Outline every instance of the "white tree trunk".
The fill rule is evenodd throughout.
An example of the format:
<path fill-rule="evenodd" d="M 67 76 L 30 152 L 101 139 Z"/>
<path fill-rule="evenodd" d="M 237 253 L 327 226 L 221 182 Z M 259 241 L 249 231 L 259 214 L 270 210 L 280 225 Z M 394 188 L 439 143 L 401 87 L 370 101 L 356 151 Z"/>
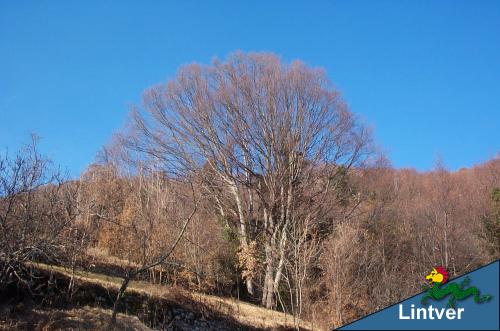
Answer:
<path fill-rule="evenodd" d="M 237 209 L 238 213 L 240 228 L 240 241 L 243 249 L 248 250 L 248 241 L 247 236 L 246 221 L 242 204 L 240 196 L 238 187 L 235 181 L 230 179 L 226 179 L 237 205 Z M 254 291 L 252 279 L 248 278 L 245 280 L 246 284 L 247 290 L 250 295 L 254 295 Z"/>

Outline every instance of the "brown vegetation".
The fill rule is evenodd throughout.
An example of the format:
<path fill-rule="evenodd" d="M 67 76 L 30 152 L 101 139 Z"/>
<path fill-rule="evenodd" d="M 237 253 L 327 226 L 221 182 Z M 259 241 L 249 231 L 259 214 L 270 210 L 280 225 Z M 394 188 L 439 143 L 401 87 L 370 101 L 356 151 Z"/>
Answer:
<path fill-rule="evenodd" d="M 151 329 L 142 324 L 137 317 L 122 314 L 118 314 L 115 328 L 110 326 L 111 310 L 108 310 L 86 306 L 81 308 L 65 309 L 48 309 L 38 308 L 30 310 L 22 308 L 14 313 L 9 318 L 4 321 L 0 321 L 0 330 L 45 330 L 97 330 L 101 331 L 116 330 L 123 330 L 130 331 L 134 330 L 143 331 L 149 331 Z"/>

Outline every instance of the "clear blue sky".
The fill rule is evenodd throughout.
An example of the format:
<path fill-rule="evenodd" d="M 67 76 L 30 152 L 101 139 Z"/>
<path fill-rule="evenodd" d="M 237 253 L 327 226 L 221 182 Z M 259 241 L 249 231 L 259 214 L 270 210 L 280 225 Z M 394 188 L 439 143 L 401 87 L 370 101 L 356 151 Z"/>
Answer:
<path fill-rule="evenodd" d="M 37 1 L 0 1 L 0 150 L 14 150 L 27 141 L 29 132 L 37 132 L 42 138 L 41 145 L 44 152 L 76 176 L 93 160 L 96 152 L 124 122 L 130 105 L 138 103 L 144 88 L 171 78 L 178 67 L 191 62 L 209 63 L 214 56 L 223 57 L 234 50 L 275 52 L 287 61 L 298 58 L 311 65 L 324 67 L 353 110 L 374 127 L 376 140 L 387 151 L 395 167 L 414 167 L 419 170 L 431 169 L 439 153 L 451 169 L 470 166 L 494 156 L 500 149 L 500 1 L 326 1 L 322 2 L 258 1 L 79 1 Z"/>

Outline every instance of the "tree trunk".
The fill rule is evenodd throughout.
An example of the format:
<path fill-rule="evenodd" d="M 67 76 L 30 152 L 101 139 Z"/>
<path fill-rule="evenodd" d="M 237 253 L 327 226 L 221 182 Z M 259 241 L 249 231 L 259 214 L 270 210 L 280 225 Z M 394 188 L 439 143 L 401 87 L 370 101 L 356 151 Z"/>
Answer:
<path fill-rule="evenodd" d="M 116 317 L 118 306 L 122 298 L 130 280 L 131 276 L 129 272 L 124 279 L 120 288 L 113 306 L 111 321 L 111 324 L 115 325 L 116 321 Z"/>
<path fill-rule="evenodd" d="M 273 284 L 273 266 L 272 249 L 270 244 L 266 242 L 265 246 L 266 262 L 266 270 L 263 287 L 261 304 L 267 308 L 272 308 Z"/>
<path fill-rule="evenodd" d="M 445 267 L 448 268 L 449 257 L 448 252 L 448 228 L 448 214 L 449 213 L 445 212 L 445 217 L 444 232 L 444 236 L 445 254 Z"/>
<path fill-rule="evenodd" d="M 246 221 L 242 204 L 237 185 L 234 180 L 227 180 L 237 205 L 239 221 L 240 225 L 240 239 L 243 249 L 248 250 L 248 241 L 247 236 Z M 246 283 L 247 291 L 249 295 L 253 296 L 254 294 L 253 282 L 250 278 L 246 278 Z"/>

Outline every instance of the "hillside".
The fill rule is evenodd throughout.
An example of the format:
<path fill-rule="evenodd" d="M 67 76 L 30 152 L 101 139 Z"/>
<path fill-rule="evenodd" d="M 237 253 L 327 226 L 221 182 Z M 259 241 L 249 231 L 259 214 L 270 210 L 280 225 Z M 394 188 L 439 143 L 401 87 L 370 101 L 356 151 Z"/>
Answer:
<path fill-rule="evenodd" d="M 153 328 L 185 330 L 195 329 L 200 330 L 281 330 L 294 328 L 293 316 L 270 310 L 237 300 L 198 293 L 192 293 L 177 287 L 156 285 L 141 281 L 132 281 L 127 289 L 124 307 L 128 315 L 120 314 L 117 323 L 117 329 L 146 330 Z M 10 310 L 11 318 L 25 321 L 17 325 L 18 330 L 28 328 L 48 330 L 77 328 L 78 329 L 109 329 L 108 321 L 111 315 L 110 307 L 121 284 L 120 278 L 84 271 L 75 271 L 73 275 L 77 290 L 71 300 L 81 306 L 68 309 L 44 309 L 39 307 L 28 309 L 18 305 Z M 37 263 L 32 263 L 33 268 L 38 272 L 52 279 L 61 288 L 65 288 L 73 274 L 68 268 Z M 16 326 L 14 322 L 3 317 L 2 328 L 9 329 Z M 300 329 L 313 329 L 312 325 L 301 321 Z M 93 304 L 99 307 L 88 307 Z"/>
<path fill-rule="evenodd" d="M 11 314 L 13 318 L 6 320 L 0 319 L 0 330 L 83 330 L 110 330 L 109 321 L 111 317 L 111 310 L 104 309 L 85 306 L 81 308 L 63 309 L 48 309 L 40 308 L 28 309 L 16 306 Z M 118 314 L 115 330 L 133 331 L 131 330 L 147 331 L 152 330 L 143 324 L 137 317 L 123 314 Z"/>

